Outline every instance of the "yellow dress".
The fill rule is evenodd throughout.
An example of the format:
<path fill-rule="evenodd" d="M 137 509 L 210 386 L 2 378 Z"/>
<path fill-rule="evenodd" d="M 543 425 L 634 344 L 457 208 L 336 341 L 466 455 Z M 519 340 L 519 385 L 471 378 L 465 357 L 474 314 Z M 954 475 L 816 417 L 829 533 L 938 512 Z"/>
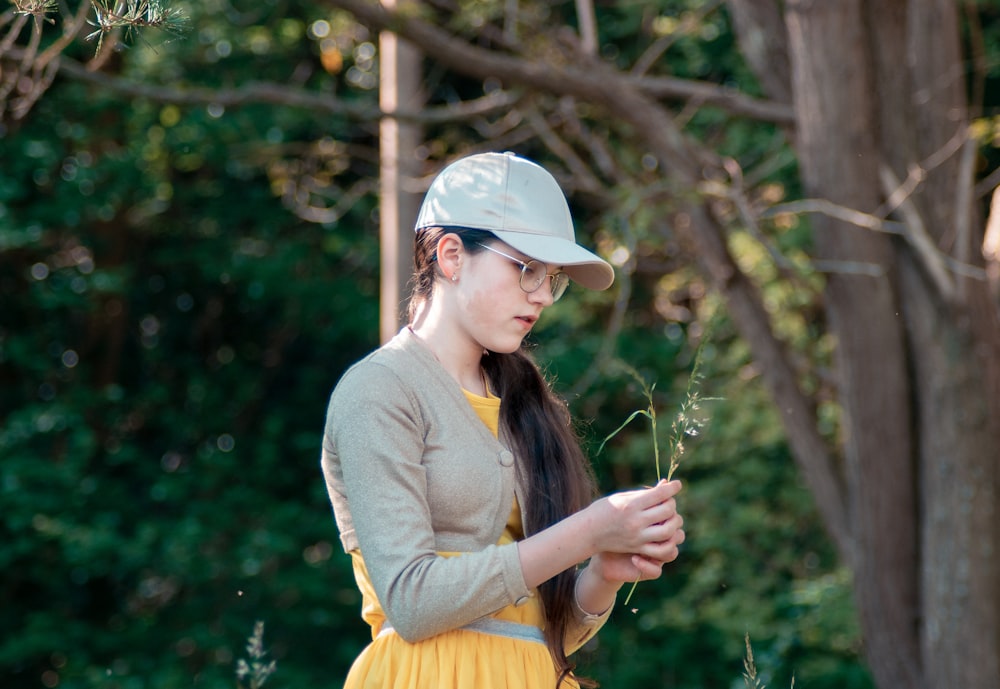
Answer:
<path fill-rule="evenodd" d="M 385 622 L 385 615 L 377 599 L 361 554 L 357 549 L 351 552 L 355 577 L 363 598 L 362 617 L 371 627 L 373 640 L 353 663 L 343 689 L 555 689 L 557 674 L 549 651 L 545 643 L 463 629 L 452 630 L 415 643 L 407 642 L 394 632 L 379 634 Z M 522 606 L 510 605 L 492 614 L 495 619 L 544 629 L 544 617 L 539 597 L 533 594 Z M 478 415 L 494 434 L 498 433 L 500 399 L 490 393 L 484 398 L 465 391 L 466 395 Z M 519 507 L 515 498 L 505 530 L 497 544 L 508 544 L 524 537 Z M 559 689 L 579 689 L 579 685 L 571 678 L 567 678 Z M 456 557 L 462 554 L 441 552 L 442 557 Z"/>

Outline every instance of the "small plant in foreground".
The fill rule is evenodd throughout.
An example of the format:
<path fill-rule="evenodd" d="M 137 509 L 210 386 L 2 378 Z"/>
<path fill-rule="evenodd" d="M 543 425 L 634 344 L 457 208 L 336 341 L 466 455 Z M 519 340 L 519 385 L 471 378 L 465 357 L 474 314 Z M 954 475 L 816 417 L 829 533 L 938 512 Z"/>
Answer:
<path fill-rule="evenodd" d="M 744 667 L 743 678 L 746 689 L 765 689 L 765 686 L 757 675 L 757 671 L 754 660 L 752 647 L 750 641 L 749 633 L 745 633 L 745 639 L 746 651 L 743 663 Z"/>
<path fill-rule="evenodd" d="M 752 647 L 750 641 L 749 633 L 745 633 L 745 639 L 746 651 L 744 659 L 744 669 L 743 678 L 746 689 L 765 689 L 765 685 L 757 674 L 757 669 L 755 665 Z M 790 689 L 794 689 L 795 681 L 793 676 L 791 680 Z"/>
<path fill-rule="evenodd" d="M 266 653 L 263 647 L 264 622 L 258 621 L 254 625 L 253 634 L 249 637 L 246 649 L 249 660 L 241 659 L 237 661 L 236 673 L 241 689 L 244 687 L 243 681 L 250 681 L 245 689 L 261 689 L 268 679 L 276 671 L 276 664 L 275 660 L 265 661 Z"/>

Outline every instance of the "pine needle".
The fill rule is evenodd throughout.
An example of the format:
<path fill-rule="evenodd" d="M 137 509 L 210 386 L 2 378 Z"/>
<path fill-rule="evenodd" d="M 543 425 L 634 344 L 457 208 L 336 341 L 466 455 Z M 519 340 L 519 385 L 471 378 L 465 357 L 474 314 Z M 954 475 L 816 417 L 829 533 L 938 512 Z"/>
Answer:
<path fill-rule="evenodd" d="M 146 29 L 157 29 L 176 37 L 182 35 L 187 28 L 188 20 L 180 9 L 166 7 L 164 0 L 91 0 L 95 14 L 95 20 L 87 22 L 98 29 L 86 36 L 87 40 L 97 39 L 97 53 L 101 50 L 105 34 L 117 30 L 124 30 L 126 39 L 140 38 L 149 45 L 141 32 Z"/>

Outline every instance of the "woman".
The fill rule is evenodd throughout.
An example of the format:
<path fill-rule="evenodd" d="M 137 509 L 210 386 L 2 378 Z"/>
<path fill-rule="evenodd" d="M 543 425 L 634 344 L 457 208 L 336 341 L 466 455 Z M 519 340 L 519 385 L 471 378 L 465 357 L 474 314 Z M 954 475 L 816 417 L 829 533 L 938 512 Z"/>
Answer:
<path fill-rule="evenodd" d="M 440 172 L 424 199 L 416 227 L 414 286 L 406 329 L 346 372 L 331 395 L 323 446 L 322 464 L 344 550 L 351 555 L 373 641 L 352 665 L 345 688 L 415 689 L 449 687 L 554 689 L 579 686 L 567 656 L 592 637 L 607 619 L 619 588 L 626 582 L 659 577 L 663 563 L 673 561 L 685 536 L 674 498 L 681 485 L 676 481 L 596 499 L 592 475 L 573 432 L 568 413 L 521 345 L 543 310 L 562 295 L 570 279 L 588 288 L 605 289 L 614 281 L 611 265 L 577 244 L 567 203 L 556 181 L 538 165 L 511 154 L 486 153 L 463 158 Z"/>

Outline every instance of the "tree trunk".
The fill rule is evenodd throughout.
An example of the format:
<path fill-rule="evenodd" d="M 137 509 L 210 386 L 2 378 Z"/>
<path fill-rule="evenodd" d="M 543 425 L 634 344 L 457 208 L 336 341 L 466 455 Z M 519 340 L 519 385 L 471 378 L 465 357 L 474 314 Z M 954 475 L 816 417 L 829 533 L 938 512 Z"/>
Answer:
<path fill-rule="evenodd" d="M 891 239 L 823 216 L 812 220 L 817 257 L 832 265 L 871 267 L 875 274 L 845 270 L 829 273 L 825 292 L 829 325 L 837 343 L 836 354 L 851 528 L 856 540 L 855 591 L 873 675 L 882 687 L 921 687 L 917 617 L 917 509 L 915 499 L 915 451 L 911 435 L 908 373 L 903 324 L 899 311 Z M 836 2 L 789 2 L 787 16 L 800 163 L 807 194 L 868 213 L 880 205 L 877 104 L 860 0 Z"/>
<path fill-rule="evenodd" d="M 838 3 L 789 1 L 787 11 L 800 162 L 808 194 L 865 212 L 877 211 L 890 191 L 879 169 L 888 167 L 900 181 L 916 171 L 924 182 L 898 207 L 911 241 L 895 240 L 824 218 L 814 219 L 816 251 L 822 259 L 877 265 L 880 277 L 831 273 L 826 292 L 831 327 L 838 344 L 838 368 L 853 530 L 859 544 L 855 588 L 871 669 L 880 687 L 995 687 L 997 679 L 998 543 L 994 512 L 997 478 L 996 309 L 990 309 L 986 284 L 945 272 L 943 281 L 934 279 L 935 251 L 917 250 L 915 234 L 926 231 L 930 246 L 966 261 L 973 259 L 971 200 L 961 195 L 960 149 L 966 123 L 955 3 L 846 0 Z"/>

